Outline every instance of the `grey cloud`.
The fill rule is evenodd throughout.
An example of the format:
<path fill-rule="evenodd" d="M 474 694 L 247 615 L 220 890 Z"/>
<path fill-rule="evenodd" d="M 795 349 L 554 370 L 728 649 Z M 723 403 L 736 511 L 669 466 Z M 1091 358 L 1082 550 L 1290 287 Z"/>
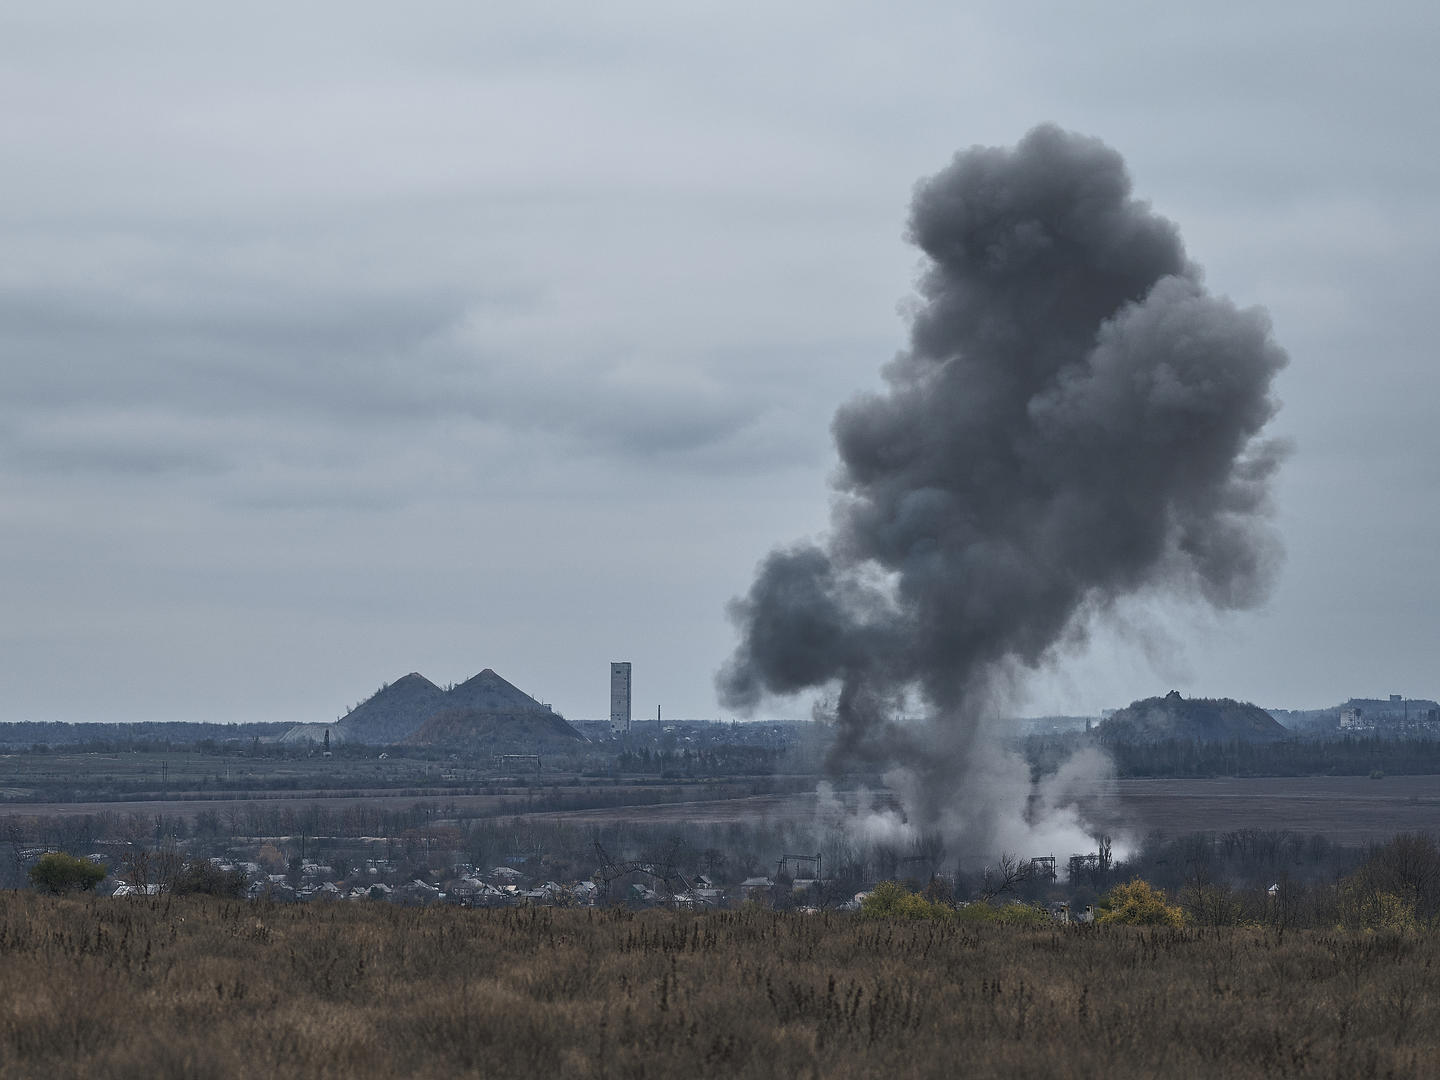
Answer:
<path fill-rule="evenodd" d="M 720 678 L 721 693 L 734 706 L 753 706 L 763 692 L 787 693 L 837 682 L 842 754 L 903 766 L 913 774 L 910 809 L 924 829 L 957 812 L 983 831 L 999 827 L 964 791 L 967 770 L 991 758 L 973 753 L 994 694 L 1013 664 L 1034 668 L 1114 600 L 1150 588 L 1198 594 L 1216 606 L 1243 609 L 1264 598 L 1278 557 L 1278 541 L 1266 523 L 1270 480 L 1283 452 L 1259 436 L 1277 409 L 1270 386 L 1285 362 L 1264 315 L 1207 295 L 1172 226 L 1135 199 L 1120 155 L 1099 142 L 1046 126 L 1033 130 L 1014 149 L 972 148 L 915 190 L 910 234 L 928 257 L 909 349 L 886 368 L 888 391 L 844 405 L 833 424 L 842 466 L 832 532 L 825 544 L 772 553 L 747 596 L 731 607 L 742 642 Z M 929 718 L 929 733 L 896 727 L 894 713 L 915 695 Z"/>
<path fill-rule="evenodd" d="M 13 5 L 0 16 L 0 237 L 0 482 L 6 493 L 7 602 L 17 625 L 110 626 L 104 611 L 130 606 L 113 637 L 90 636 L 42 681 L 22 662 L 3 681 L 13 709 L 75 709 L 79 671 L 94 671 L 92 706 L 113 707 L 119 636 L 176 676 L 134 687 L 136 714 L 183 711 L 173 620 L 225 629 L 237 659 L 263 648 L 281 620 L 297 634 L 273 666 L 328 667 L 342 697 L 390 663 L 358 621 L 309 632 L 325 605 L 257 572 L 243 592 L 275 597 L 265 618 L 197 609 L 182 595 L 143 624 L 168 567 L 100 602 L 74 583 L 81 568 L 135 559 L 135 548 L 109 543 L 63 564 L 48 560 L 67 540 L 144 515 L 214 557 L 183 594 L 252 550 L 274 563 L 318 548 L 336 593 L 365 593 L 426 536 L 464 535 L 466 544 L 424 557 L 446 596 L 496 562 L 570 618 L 533 638 L 560 707 L 584 716 L 597 691 L 586 658 L 613 647 L 617 611 L 656 590 L 627 637 L 665 709 L 711 715 L 708 675 L 728 643 L 719 605 L 773 538 L 812 535 L 826 519 L 827 424 L 840 401 L 881 382 L 875 364 L 895 347 L 894 305 L 916 258 L 897 238 L 896 196 L 960 141 L 1005 142 L 1040 115 L 1108 136 L 1184 235 L 1213 292 L 1268 305 L 1279 338 L 1306 362 L 1283 376 L 1286 411 L 1270 424 L 1304 449 L 1274 487 L 1292 559 L 1274 602 L 1205 642 L 1181 630 L 1204 690 L 1316 706 L 1349 696 L 1356 680 L 1422 680 L 1439 579 L 1428 463 L 1437 450 L 1428 290 L 1437 268 L 1434 6 L 1406 0 L 1379 19 L 1353 4 L 1153 10 L 938 4 L 679 7 L 646 0 L 599 6 L 428 4 L 425 17 L 371 1 L 216 8 L 143 0 L 126 6 Z M 465 604 L 473 632 L 433 631 L 431 605 L 402 590 L 374 618 L 407 622 L 412 647 L 437 655 L 509 649 L 532 602 Z M 1274 560 L 1241 512 L 1235 537 L 1216 526 L 1166 556 L 1195 590 L 1228 579 L 1244 601 Z M 912 539 L 945 530 L 955 495 L 932 483 L 904 496 L 873 532 L 919 567 L 934 555 Z M 1111 677 L 1135 646 L 1106 647 L 1103 627 L 1070 682 L 1036 709 L 1099 710 L 1141 676 Z M 568 579 L 530 541 L 501 556 L 475 544 L 497 513 L 530 534 L 584 532 Z M 305 534 L 306 506 L 329 507 L 351 535 L 383 536 L 360 561 L 334 568 L 330 533 Z M 187 677 L 243 703 L 255 689 L 226 651 L 224 663 Z M 1416 544 L 1393 575 L 1364 565 L 1382 536 Z M 1230 580 L 1201 564 L 1238 561 L 1237 544 L 1258 559 Z M 1099 403 L 1065 398 L 1077 426 Z M 867 587 L 884 591 L 899 573 L 881 569 Z M 405 656 L 400 671 L 448 664 Z M 625 541 L 639 526 L 656 548 Z M 293 697 L 283 715 L 312 719 Z"/>
<path fill-rule="evenodd" d="M 566 344 L 537 337 L 529 347 L 546 352 L 527 358 L 522 334 L 511 332 L 490 343 L 484 327 L 457 337 L 456 328 L 488 306 L 434 297 L 376 296 L 310 289 L 298 281 L 287 295 L 230 297 L 222 288 L 182 305 L 123 304 L 116 295 L 0 294 L 0 354 L 10 358 L 0 379 L 6 413 L 23 431 L 11 438 L 8 456 L 19 467 L 127 469 L 240 465 L 271 455 L 268 429 L 275 418 L 290 417 L 315 437 L 317 455 L 328 441 L 373 439 L 377 428 L 408 429 L 418 441 L 444 437 L 443 429 L 458 422 L 482 425 L 557 451 L 591 453 L 641 461 L 676 462 L 703 460 L 706 468 L 723 467 L 728 456 L 753 462 L 752 438 L 771 452 L 786 453 L 786 428 L 768 423 L 763 388 L 731 384 L 691 367 L 568 354 Z M 163 434 L 176 440 L 169 449 L 157 444 Z M 104 413 L 99 428 L 85 428 Z"/>

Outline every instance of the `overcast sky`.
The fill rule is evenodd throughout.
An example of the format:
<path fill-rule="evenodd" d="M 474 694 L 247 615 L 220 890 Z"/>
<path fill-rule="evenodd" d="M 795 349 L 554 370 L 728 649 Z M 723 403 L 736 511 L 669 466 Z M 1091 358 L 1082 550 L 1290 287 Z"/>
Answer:
<path fill-rule="evenodd" d="M 1141 611 L 1035 681 L 1025 711 L 1087 713 L 1169 689 L 1295 708 L 1391 693 L 1438 695 L 1440 384 L 1432 339 L 1440 265 L 1440 11 L 1433 3 L 1152 5 L 886 3 L 347 3 L 6 5 L 0 19 L 0 720 L 327 720 L 409 670 L 447 684 L 489 666 L 574 719 L 606 715 L 609 660 L 632 660 L 637 715 L 720 717 L 712 677 L 735 643 L 724 609 L 769 549 L 825 529 L 834 463 L 829 417 L 901 348 L 919 255 L 902 238 L 912 186 L 970 144 L 1011 144 L 1041 120 L 1100 137 L 1126 156 L 1138 193 L 1176 223 L 1213 292 L 1267 307 L 1290 359 L 1274 431 L 1296 443 L 1276 489 L 1288 565 L 1264 610 L 1221 619 L 1188 609 Z M 780 703 L 765 715 L 805 715 L 805 702 Z"/>

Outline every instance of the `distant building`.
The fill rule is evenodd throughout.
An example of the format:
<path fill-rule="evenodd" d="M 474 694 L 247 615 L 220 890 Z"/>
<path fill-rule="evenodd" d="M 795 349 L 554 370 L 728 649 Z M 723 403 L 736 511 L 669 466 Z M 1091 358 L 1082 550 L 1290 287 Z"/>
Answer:
<path fill-rule="evenodd" d="M 1363 710 L 1357 707 L 1346 707 L 1341 709 L 1339 719 L 1339 728 L 1349 730 L 1358 729 L 1363 726 Z"/>
<path fill-rule="evenodd" d="M 630 731 L 632 708 L 631 679 L 631 662 L 611 662 L 610 719 L 612 729 L 618 731 Z"/>

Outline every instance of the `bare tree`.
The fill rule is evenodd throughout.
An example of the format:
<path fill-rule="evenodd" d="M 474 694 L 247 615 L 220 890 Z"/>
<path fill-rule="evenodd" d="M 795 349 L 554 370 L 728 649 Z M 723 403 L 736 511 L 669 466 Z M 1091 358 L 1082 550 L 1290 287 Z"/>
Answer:
<path fill-rule="evenodd" d="M 1383 844 L 1372 848 L 1356 879 L 1371 893 L 1390 893 L 1416 905 L 1418 913 L 1427 918 L 1440 909 L 1440 849 L 1432 837 L 1418 833 L 1402 833 Z"/>
<path fill-rule="evenodd" d="M 173 849 L 148 849 L 142 845 L 135 845 L 122 858 L 122 873 L 126 882 L 143 890 L 151 886 L 170 887 L 185 866 L 185 856 Z"/>
<path fill-rule="evenodd" d="M 983 874 L 981 890 L 981 899 L 987 901 L 1019 887 L 1028 880 L 1031 870 L 1031 863 L 1012 853 L 1002 853 L 994 865 L 986 867 Z"/>
<path fill-rule="evenodd" d="M 142 846 L 132 846 L 124 855 L 122 861 L 122 873 L 125 881 L 143 891 L 151 883 L 152 869 L 151 851 Z"/>

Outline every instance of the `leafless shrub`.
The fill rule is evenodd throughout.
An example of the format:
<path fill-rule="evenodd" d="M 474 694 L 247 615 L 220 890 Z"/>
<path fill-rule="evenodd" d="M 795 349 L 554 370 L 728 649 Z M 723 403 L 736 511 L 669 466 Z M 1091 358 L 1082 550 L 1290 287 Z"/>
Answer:
<path fill-rule="evenodd" d="M 1002 853 L 994 864 L 985 868 L 980 893 L 981 900 L 988 902 L 1019 887 L 1028 880 L 1031 873 L 1032 864 L 1011 853 Z"/>

